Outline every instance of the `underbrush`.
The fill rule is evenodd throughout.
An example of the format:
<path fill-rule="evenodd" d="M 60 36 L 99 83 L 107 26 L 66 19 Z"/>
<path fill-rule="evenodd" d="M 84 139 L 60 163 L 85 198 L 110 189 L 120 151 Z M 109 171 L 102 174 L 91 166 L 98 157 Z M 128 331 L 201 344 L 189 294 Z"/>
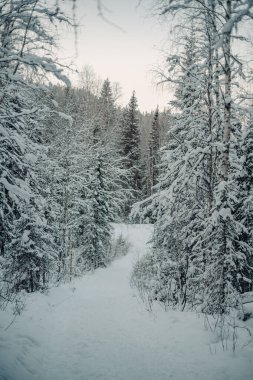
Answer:
<path fill-rule="evenodd" d="M 218 345 L 224 350 L 228 350 L 235 351 L 244 347 L 253 342 L 253 302 L 245 304 L 238 305 L 238 308 L 231 309 L 229 313 L 211 315 L 207 313 L 203 312 L 203 300 L 198 302 L 195 306 L 190 302 L 186 303 L 186 308 L 182 302 L 182 297 L 178 297 L 178 284 L 173 277 L 175 273 L 175 263 L 167 261 L 159 262 L 155 254 L 150 252 L 135 263 L 131 276 L 130 283 L 132 287 L 137 289 L 140 297 L 147 309 L 151 312 L 154 304 L 160 304 L 166 310 L 171 309 L 183 311 L 191 311 L 197 313 L 201 318 L 207 330 L 212 332 L 212 343 L 210 343 L 210 352 L 215 353 Z"/>

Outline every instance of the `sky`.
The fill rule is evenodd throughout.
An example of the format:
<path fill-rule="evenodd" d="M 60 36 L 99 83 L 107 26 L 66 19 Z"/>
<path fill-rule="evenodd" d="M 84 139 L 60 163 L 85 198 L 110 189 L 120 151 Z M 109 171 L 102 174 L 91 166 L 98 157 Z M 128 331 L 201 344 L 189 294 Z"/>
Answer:
<path fill-rule="evenodd" d="M 92 66 L 95 72 L 103 79 L 109 78 L 110 82 L 119 82 L 122 88 L 122 96 L 119 102 L 123 106 L 127 104 L 131 96 L 133 90 L 135 90 L 140 110 L 144 112 L 154 110 L 158 104 L 161 110 L 168 104 L 169 98 L 168 90 L 156 87 L 157 79 L 154 71 L 164 60 L 164 55 L 161 51 L 166 45 L 168 27 L 161 23 L 158 18 L 152 15 L 152 9 L 153 0 L 142 0 L 140 4 L 138 0 L 103 0 L 103 14 L 111 22 L 107 22 L 98 16 L 97 0 L 78 0 L 76 14 L 79 25 L 76 50 L 73 34 L 69 29 L 62 32 L 60 36 L 61 60 L 64 62 L 71 59 L 79 70 L 86 65 Z"/>

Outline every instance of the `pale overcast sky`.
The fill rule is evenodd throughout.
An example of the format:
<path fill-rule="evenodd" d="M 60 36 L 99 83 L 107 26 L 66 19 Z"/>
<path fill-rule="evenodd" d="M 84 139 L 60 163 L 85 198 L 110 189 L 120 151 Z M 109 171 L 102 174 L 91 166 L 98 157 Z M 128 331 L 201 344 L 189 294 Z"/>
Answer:
<path fill-rule="evenodd" d="M 164 45 L 168 31 L 165 25 L 161 25 L 155 17 L 151 16 L 150 8 L 154 1 L 152 0 L 143 0 L 138 7 L 138 0 L 103 0 L 103 3 L 106 8 L 103 13 L 111 22 L 116 24 L 125 31 L 123 32 L 102 20 L 98 15 L 97 4 L 97 0 L 79 0 L 77 3 L 77 19 L 81 26 L 78 31 L 78 37 L 77 41 L 78 49 L 78 56 L 74 59 L 75 51 L 73 33 L 66 31 L 60 35 L 62 36 L 60 43 L 63 50 L 59 55 L 63 58 L 73 57 L 73 61 L 80 70 L 83 65 L 91 65 L 97 74 L 104 79 L 108 77 L 112 82 L 117 81 L 121 84 L 123 95 L 120 103 L 124 105 L 128 103 L 130 97 L 133 90 L 135 90 L 139 105 L 140 110 L 145 111 L 149 111 L 155 109 L 158 104 L 161 110 L 167 105 L 169 98 L 167 90 L 158 90 L 156 87 L 152 70 L 162 62 L 163 58 L 161 50 Z"/>

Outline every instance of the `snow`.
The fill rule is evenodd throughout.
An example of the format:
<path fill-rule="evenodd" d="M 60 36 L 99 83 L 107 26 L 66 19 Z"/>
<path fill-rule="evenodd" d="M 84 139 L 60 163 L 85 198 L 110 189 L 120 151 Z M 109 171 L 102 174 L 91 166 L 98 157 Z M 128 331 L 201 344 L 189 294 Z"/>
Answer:
<path fill-rule="evenodd" d="M 53 99 L 52 98 L 52 103 L 57 109 L 59 106 L 59 105 L 57 101 Z"/>
<path fill-rule="evenodd" d="M 1 177 L 0 180 L 0 184 L 2 184 L 5 188 L 5 189 L 9 191 L 10 195 L 13 194 L 24 200 L 28 200 L 30 196 L 28 188 L 26 186 L 25 182 L 21 180 L 19 180 L 19 185 L 21 186 L 14 185 L 10 183 L 9 183 L 7 179 L 3 177 Z"/>
<path fill-rule="evenodd" d="M 73 122 L 73 118 L 69 115 L 66 114 L 62 112 L 57 112 L 58 115 L 62 118 L 68 121 L 70 126 L 72 126 Z"/>
<path fill-rule="evenodd" d="M 26 308 L 21 315 L 13 321 L 9 310 L 2 313 L 0 321 L 0 380 L 91 380 L 95 379 L 108 380 L 236 380 L 240 379 L 251 380 L 253 371 L 253 348 L 251 343 L 234 354 L 229 350 L 224 351 L 211 332 L 205 329 L 202 317 L 190 312 L 166 311 L 157 306 L 151 313 L 138 298 L 137 292 L 129 287 L 129 279 L 133 264 L 148 248 L 146 244 L 152 232 L 151 225 L 122 225 L 115 225 L 115 234 L 127 238 L 131 244 L 128 255 L 118 259 L 108 268 L 99 270 L 71 283 L 52 288 L 48 295 L 34 294 L 28 297 Z"/>

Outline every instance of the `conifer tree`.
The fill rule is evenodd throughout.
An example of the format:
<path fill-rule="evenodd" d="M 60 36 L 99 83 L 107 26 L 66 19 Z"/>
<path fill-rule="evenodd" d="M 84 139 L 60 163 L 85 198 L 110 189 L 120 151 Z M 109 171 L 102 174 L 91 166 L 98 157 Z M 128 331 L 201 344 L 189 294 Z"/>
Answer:
<path fill-rule="evenodd" d="M 157 111 L 155 111 L 149 138 L 149 158 L 148 156 L 149 164 L 148 162 L 149 170 L 148 176 L 149 186 L 149 195 L 153 192 L 152 188 L 157 182 L 159 170 L 158 171 L 159 153 L 161 139 L 160 132 L 159 113 L 158 106 L 156 110 Z"/>
<path fill-rule="evenodd" d="M 115 104 L 112 93 L 111 84 L 108 78 L 103 82 L 103 84 L 97 106 L 97 115 L 95 119 L 94 130 L 94 142 L 99 144 L 102 140 L 104 144 L 108 144 L 109 141 L 115 150 L 115 145 L 117 141 L 116 130 L 116 109 Z"/>
<path fill-rule="evenodd" d="M 131 173 L 130 186 L 137 192 L 136 194 L 140 192 L 141 188 L 141 175 L 140 152 L 140 133 L 139 129 L 138 106 L 136 96 L 134 91 L 129 102 L 128 106 L 123 114 L 123 119 L 121 125 L 121 141 L 120 141 L 122 156 L 124 157 L 125 167 L 132 172 Z"/>
<path fill-rule="evenodd" d="M 246 254 L 245 259 L 246 262 L 242 272 L 237 274 L 240 278 L 239 285 L 239 291 L 242 293 L 253 290 L 253 233 L 252 235 L 253 227 L 253 212 L 252 208 L 253 192 L 253 143 L 253 120 L 252 111 L 251 109 L 249 120 L 244 132 L 242 134 L 240 149 L 241 153 L 239 169 L 237 168 L 236 178 L 238 187 L 238 193 L 236 213 L 236 217 L 238 221 L 242 222 L 244 228 L 238 240 L 247 246 L 249 249 L 244 253 Z"/>
<path fill-rule="evenodd" d="M 93 156 L 90 169 L 90 179 L 89 188 L 86 197 L 87 206 L 86 213 L 83 218 L 84 225 L 83 228 L 83 234 L 79 237 L 82 239 L 81 258 L 81 264 L 84 270 L 96 269 L 108 265 L 108 252 L 111 234 L 111 227 L 110 223 L 111 219 L 110 212 L 107 201 L 108 181 L 108 174 L 105 168 L 105 163 L 98 150 L 95 157 Z"/>
<path fill-rule="evenodd" d="M 122 163 L 120 159 L 112 156 L 111 151 L 109 143 L 107 146 L 101 145 L 93 146 L 88 155 L 86 163 L 86 169 L 85 190 L 83 204 L 78 200 L 78 223 L 79 227 L 76 241 L 80 251 L 77 263 L 81 267 L 81 271 L 91 270 L 108 265 L 110 261 L 109 257 L 109 253 L 112 229 L 111 223 L 119 220 L 124 206 L 131 197 L 131 190 L 126 190 L 125 185 L 127 182 L 127 171 L 122 167 Z"/>
<path fill-rule="evenodd" d="M 0 73 L 1 93 L 1 122 L 0 133 L 2 142 L 0 149 L 0 204 L 1 214 L 0 219 L 2 267 L 1 276 L 1 298 L 7 300 L 12 299 L 16 292 L 23 288 L 30 292 L 45 287 L 45 278 L 50 272 L 52 248 L 48 233 L 50 229 L 43 213 L 43 194 L 41 190 L 37 170 L 37 162 L 43 155 L 42 139 L 40 133 L 35 134 L 35 130 L 39 131 L 39 122 L 43 113 L 43 105 L 35 100 L 38 91 L 35 84 L 27 83 L 25 75 L 29 73 L 52 74 L 66 82 L 67 81 L 58 65 L 50 54 L 41 54 L 41 44 L 50 51 L 54 42 L 52 37 L 45 27 L 45 20 L 55 23 L 60 20 L 67 21 L 59 9 L 37 0 L 30 0 L 25 3 L 18 1 L 2 1 L 1 6 L 2 13 L 0 23 L 1 39 L 0 47 L 1 69 Z M 13 287 L 5 286 L 12 283 Z M 14 272 L 11 268 L 15 268 Z"/>
<path fill-rule="evenodd" d="M 153 267 L 149 270 L 155 275 L 154 288 L 151 292 L 156 300 L 173 305 L 178 304 L 184 307 L 187 301 L 193 303 L 198 289 L 195 283 L 195 278 L 203 269 L 202 265 L 197 265 L 193 252 L 194 243 L 200 227 L 198 222 L 204 218 L 206 203 L 202 189 L 204 185 L 206 162 L 204 154 L 205 150 L 207 127 L 203 96 L 204 92 L 203 79 L 203 73 L 200 63 L 199 52 L 196 45 L 196 38 L 192 30 L 190 35 L 185 37 L 186 41 L 184 51 L 180 59 L 182 69 L 180 77 L 176 80 L 179 84 L 176 93 L 176 98 L 172 104 L 180 110 L 174 117 L 173 123 L 170 127 L 168 134 L 168 142 L 162 152 L 161 157 L 160 173 L 158 185 L 158 191 L 151 196 L 148 204 L 146 200 L 140 203 L 139 208 L 142 215 L 146 214 L 156 221 L 153 240 L 155 260 L 150 262 L 155 262 L 156 271 Z"/>
<path fill-rule="evenodd" d="M 101 114 L 101 118 L 104 125 L 104 130 L 107 131 L 111 131 L 115 123 L 115 112 L 116 114 L 115 106 L 112 93 L 111 84 L 108 78 L 104 81 L 102 88 L 99 100 L 99 105 Z"/>
<path fill-rule="evenodd" d="M 154 236 L 154 260 L 143 261 L 143 272 L 137 267 L 133 278 L 134 283 L 141 287 L 141 281 L 145 279 L 145 269 L 149 265 L 155 279 L 147 289 L 152 298 L 166 303 L 196 306 L 201 303 L 204 313 L 215 315 L 223 324 L 225 315 L 233 309 L 242 307 L 242 299 L 240 295 L 251 283 L 252 244 L 249 229 L 251 221 L 243 216 L 243 204 L 250 195 L 245 193 L 242 183 L 250 183 L 249 178 L 240 180 L 239 169 L 243 178 L 247 171 L 240 164 L 240 157 L 244 156 L 243 162 L 247 161 L 248 154 L 240 152 L 241 126 L 238 122 L 237 109 L 233 98 L 232 85 L 240 70 L 235 69 L 239 61 L 234 59 L 231 49 L 234 28 L 247 15 L 251 17 L 252 2 L 241 2 L 227 0 L 223 3 L 214 1 L 199 2 L 184 0 L 178 2 L 171 0 L 166 6 L 162 5 L 163 14 L 188 9 L 190 16 L 192 4 L 198 8 L 200 17 L 191 22 L 194 33 L 198 33 L 199 39 L 186 36 L 187 46 L 184 56 L 180 55 L 173 56 L 168 60 L 176 69 L 178 62 L 184 75 L 176 79 L 177 85 L 175 104 L 179 111 L 169 132 L 169 140 L 162 156 L 162 171 L 158 186 L 159 191 L 139 205 L 142 214 L 153 212 L 157 219 Z M 242 150 L 246 152 L 247 138 Z M 139 281 L 138 273 L 143 276 Z"/>
<path fill-rule="evenodd" d="M 94 140 L 94 130 L 97 125 L 103 125 L 103 119 L 97 117 L 97 111 L 101 105 L 100 98 L 94 99 L 94 107 L 93 112 L 85 109 L 85 97 L 77 90 L 59 91 L 58 107 L 54 111 L 54 121 L 55 137 L 50 149 L 52 162 L 51 171 L 53 178 L 51 185 L 52 189 L 52 208 L 57 212 L 56 219 L 57 231 L 56 236 L 59 248 L 59 279 L 63 280 L 84 274 L 88 270 L 93 270 L 109 263 L 108 251 L 110 246 L 111 232 L 111 223 L 119 219 L 122 212 L 122 207 L 130 193 L 125 186 L 127 182 L 127 172 L 123 167 L 122 160 L 119 156 L 111 140 L 106 139 L 101 135 L 97 135 Z M 63 108 L 68 115 L 58 111 Z"/>

